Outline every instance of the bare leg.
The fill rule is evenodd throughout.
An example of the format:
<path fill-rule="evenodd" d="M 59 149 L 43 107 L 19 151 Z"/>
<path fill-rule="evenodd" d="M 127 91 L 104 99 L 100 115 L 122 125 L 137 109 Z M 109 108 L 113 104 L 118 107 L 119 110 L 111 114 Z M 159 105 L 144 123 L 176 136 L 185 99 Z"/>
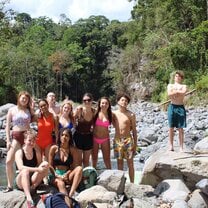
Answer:
<path fill-rule="evenodd" d="M 8 185 L 8 187 L 12 188 L 13 186 L 14 174 L 14 170 L 13 166 L 15 158 L 15 152 L 22 147 L 21 146 L 15 139 L 14 141 L 13 139 L 12 144 L 7 154 L 6 163 L 6 170 Z"/>
<path fill-rule="evenodd" d="M 32 175 L 31 179 L 32 183 L 32 188 L 36 188 L 42 181 L 44 177 L 46 177 L 48 174 L 48 170 L 49 166 L 48 162 L 45 161 L 43 162 L 38 166 L 41 167 L 39 166 L 44 166 L 46 169 L 44 171 L 40 172 L 36 172 Z"/>
<path fill-rule="evenodd" d="M 95 141 L 93 145 L 92 157 L 93 167 L 96 168 L 97 167 L 98 155 L 99 147 L 99 143 L 98 145 Z"/>
<path fill-rule="evenodd" d="M 58 188 L 59 192 L 66 194 L 65 195 L 68 195 L 67 189 L 66 188 L 65 183 L 62 179 L 58 178 L 56 178 L 54 184 L 55 182 L 55 184 Z M 71 203 L 70 199 L 66 196 L 65 199 L 65 201 L 69 207 L 71 207 Z"/>
<path fill-rule="evenodd" d="M 102 145 L 101 143 L 101 148 L 104 161 L 105 165 L 107 169 L 111 169 L 110 153 L 110 142 L 108 139 L 108 141 L 103 143 Z"/>
<path fill-rule="evenodd" d="M 69 193 L 69 197 L 72 197 L 78 186 L 82 178 L 82 168 L 81 166 L 77 166 L 69 175 L 69 181 L 72 181 L 72 185 Z"/>
<path fill-rule="evenodd" d="M 178 129 L 179 133 L 179 139 L 180 151 L 183 152 L 184 136 L 184 132 L 183 128 L 180 128 Z"/>
<path fill-rule="evenodd" d="M 85 167 L 89 166 L 90 163 L 89 163 L 91 152 L 92 154 L 92 150 L 86 150 L 88 151 L 83 151 L 83 166 Z"/>
<path fill-rule="evenodd" d="M 83 151 L 79 149 L 77 149 L 77 159 L 78 165 L 82 166 L 83 160 L 82 155 Z"/>
<path fill-rule="evenodd" d="M 118 170 L 123 170 L 123 161 L 124 163 L 123 159 L 117 159 L 117 164 Z"/>
<path fill-rule="evenodd" d="M 51 148 L 51 145 L 48 145 L 45 149 L 44 153 L 45 155 L 45 160 L 48 161 L 50 148 Z"/>
<path fill-rule="evenodd" d="M 170 151 L 174 151 L 173 143 L 174 137 L 174 128 L 169 128 L 169 149 Z"/>
<path fill-rule="evenodd" d="M 32 198 L 30 192 L 30 177 L 29 170 L 23 169 L 18 175 L 16 179 L 16 182 L 19 188 L 24 190 L 24 192 L 28 201 L 32 201 Z"/>
<path fill-rule="evenodd" d="M 135 176 L 134 165 L 133 158 L 131 159 L 127 159 L 127 163 L 129 171 L 128 169 L 129 173 L 130 182 L 133 183 L 134 183 L 134 174 Z"/>

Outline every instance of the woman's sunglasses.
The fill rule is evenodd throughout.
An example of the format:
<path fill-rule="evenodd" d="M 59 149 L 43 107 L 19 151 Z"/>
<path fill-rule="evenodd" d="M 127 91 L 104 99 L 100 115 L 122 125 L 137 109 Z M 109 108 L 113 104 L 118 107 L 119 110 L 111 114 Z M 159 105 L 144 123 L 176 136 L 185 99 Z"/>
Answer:
<path fill-rule="evenodd" d="M 83 102 L 90 102 L 92 100 L 90 99 L 83 99 Z"/>

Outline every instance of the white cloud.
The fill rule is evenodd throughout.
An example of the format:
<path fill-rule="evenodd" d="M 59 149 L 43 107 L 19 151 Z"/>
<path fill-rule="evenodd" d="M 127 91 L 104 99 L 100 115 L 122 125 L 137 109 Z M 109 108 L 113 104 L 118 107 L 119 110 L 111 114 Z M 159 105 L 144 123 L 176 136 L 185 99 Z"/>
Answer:
<path fill-rule="evenodd" d="M 43 16 L 47 16 L 57 22 L 59 19 L 60 14 L 65 14 L 74 22 L 81 18 L 87 18 L 92 15 L 102 15 L 106 16 L 109 20 L 116 19 L 122 21 L 126 21 L 132 17 L 130 13 L 133 7 L 134 2 L 129 2 L 126 0 L 26 0 L 10 0 L 8 7 L 13 9 L 18 12 L 24 12 L 30 14 L 32 18 Z"/>

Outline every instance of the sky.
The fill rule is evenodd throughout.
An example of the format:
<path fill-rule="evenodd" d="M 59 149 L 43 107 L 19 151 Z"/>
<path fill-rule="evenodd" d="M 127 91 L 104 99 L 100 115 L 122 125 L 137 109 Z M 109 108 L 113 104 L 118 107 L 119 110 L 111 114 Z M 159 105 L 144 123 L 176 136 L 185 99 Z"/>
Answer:
<path fill-rule="evenodd" d="M 131 10 L 133 9 L 134 1 L 130 2 L 127 0 L 11 0 L 7 7 L 12 9 L 20 13 L 28 13 L 32 18 L 36 18 L 41 16 L 45 16 L 53 19 L 53 21 L 57 23 L 60 18 L 60 14 L 65 14 L 74 24 L 78 19 L 83 18 L 88 18 L 92 15 L 103 15 L 110 20 L 128 21 L 131 17 Z"/>

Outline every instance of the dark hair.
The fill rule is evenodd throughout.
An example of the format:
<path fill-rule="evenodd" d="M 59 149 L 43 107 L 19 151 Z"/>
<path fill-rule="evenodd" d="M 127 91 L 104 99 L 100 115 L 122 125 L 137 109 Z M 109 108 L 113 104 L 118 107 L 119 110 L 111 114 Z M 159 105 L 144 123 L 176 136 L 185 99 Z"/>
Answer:
<path fill-rule="evenodd" d="M 123 97 L 127 99 L 128 100 L 128 104 L 129 103 L 131 99 L 130 100 L 130 96 L 125 93 L 121 92 L 123 93 L 120 93 L 118 94 L 116 99 L 117 101 L 117 102 Z"/>
<path fill-rule="evenodd" d="M 112 123 L 112 116 L 111 105 L 110 101 L 108 97 L 102 97 L 98 100 L 97 107 L 98 105 L 97 111 L 94 118 L 94 124 L 96 122 L 98 115 L 101 109 L 100 104 L 102 99 L 104 99 L 108 101 L 109 105 L 108 109 L 107 110 L 108 118 L 110 123 Z"/>
<path fill-rule="evenodd" d="M 92 94 L 87 92 L 87 94 L 86 92 L 83 96 L 83 98 L 86 96 L 90 98 L 92 101 L 93 99 L 93 98 Z"/>
<path fill-rule="evenodd" d="M 69 141 L 69 146 L 73 146 L 72 133 L 70 129 L 68 128 L 62 128 L 59 130 L 57 144 L 60 148 L 61 143 L 61 139 L 60 139 L 64 131 L 68 131 L 66 132 L 68 133 L 70 138 Z"/>

